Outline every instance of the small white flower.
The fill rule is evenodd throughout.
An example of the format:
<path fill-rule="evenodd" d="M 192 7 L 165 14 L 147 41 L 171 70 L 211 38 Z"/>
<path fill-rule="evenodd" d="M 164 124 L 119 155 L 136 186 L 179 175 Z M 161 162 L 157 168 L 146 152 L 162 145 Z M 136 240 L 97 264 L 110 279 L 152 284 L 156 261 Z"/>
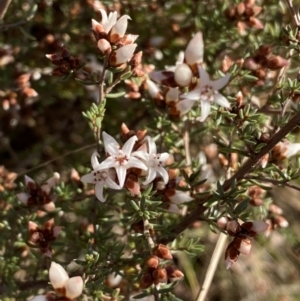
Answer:
<path fill-rule="evenodd" d="M 103 132 L 104 147 L 109 156 L 106 160 L 104 160 L 101 164 L 97 166 L 95 171 L 99 171 L 104 169 L 115 168 L 118 178 L 120 187 L 123 187 L 125 182 L 126 174 L 127 169 L 132 168 L 138 168 L 144 170 L 148 170 L 147 166 L 138 159 L 133 157 L 131 153 L 135 143 L 138 139 L 136 135 L 127 140 L 121 150 L 119 145 L 116 140 L 105 132 Z"/>
<path fill-rule="evenodd" d="M 123 37 L 127 29 L 128 22 L 128 18 L 130 20 L 132 19 L 127 15 L 123 15 L 115 24 L 112 28 L 110 34 L 110 40 L 113 44 L 115 42 L 122 37 Z"/>
<path fill-rule="evenodd" d="M 95 184 L 95 194 L 98 199 L 102 202 L 106 202 L 106 198 L 103 197 L 103 189 L 105 185 L 110 188 L 118 190 L 122 188 L 119 185 L 115 183 L 111 176 L 112 176 L 112 171 L 108 169 L 99 170 L 98 168 L 100 164 L 99 163 L 97 158 L 98 154 L 99 153 L 95 152 L 92 155 L 91 160 L 91 164 L 93 168 L 93 171 L 88 174 L 83 176 L 80 180 L 85 183 Z"/>
<path fill-rule="evenodd" d="M 156 145 L 152 138 L 146 135 L 145 139 L 147 140 L 148 144 L 148 153 L 144 151 L 136 151 L 131 155 L 136 156 L 144 160 L 144 161 L 148 167 L 148 174 L 146 180 L 142 184 L 146 185 L 150 183 L 156 178 L 157 174 L 161 175 L 165 184 L 167 184 L 169 180 L 169 177 L 167 172 L 163 167 L 165 163 L 168 159 L 169 158 L 169 154 L 165 152 L 165 153 L 158 154 L 157 152 Z"/>
<path fill-rule="evenodd" d="M 230 108 L 230 104 L 228 100 L 222 95 L 217 91 L 226 86 L 230 78 L 230 74 L 227 74 L 223 77 L 217 80 L 213 81 L 210 80 L 209 76 L 202 66 L 198 67 L 200 78 L 196 87 L 191 91 L 186 94 L 182 95 L 183 100 L 177 103 L 176 108 L 181 112 L 187 112 L 193 105 L 196 101 L 201 100 L 201 116 L 198 120 L 202 122 L 207 118 L 210 113 L 211 107 L 211 103 L 214 102 L 219 105 L 226 108 Z"/>
<path fill-rule="evenodd" d="M 128 44 L 112 52 L 109 59 L 109 63 L 113 66 L 118 66 L 123 64 L 130 60 L 137 46 L 137 44 L 133 43 L 135 44 Z"/>
<path fill-rule="evenodd" d="M 100 9 L 100 12 L 102 16 L 101 24 L 93 19 L 92 20 L 92 24 L 93 30 L 96 30 L 96 26 L 98 26 L 100 25 L 107 34 L 116 23 L 117 21 L 117 13 L 116 11 L 112 13 L 112 11 L 107 17 L 107 14 L 105 10 L 104 9 Z"/>

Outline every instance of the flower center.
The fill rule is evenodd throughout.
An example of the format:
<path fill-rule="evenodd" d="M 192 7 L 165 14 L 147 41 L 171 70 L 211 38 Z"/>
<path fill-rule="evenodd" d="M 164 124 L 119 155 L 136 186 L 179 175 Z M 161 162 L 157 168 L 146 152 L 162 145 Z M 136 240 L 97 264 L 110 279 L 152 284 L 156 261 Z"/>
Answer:
<path fill-rule="evenodd" d="M 119 150 L 119 152 L 118 156 L 115 156 L 115 159 L 116 163 L 120 165 L 121 166 L 123 166 L 127 164 L 129 159 L 126 155 L 125 156 L 122 150 Z"/>
<path fill-rule="evenodd" d="M 95 183 L 101 181 L 105 182 L 108 176 L 108 175 L 107 171 L 96 171 L 98 172 L 94 172 L 94 179 Z"/>
<path fill-rule="evenodd" d="M 203 97 L 207 98 L 207 100 L 213 101 L 213 99 L 214 91 L 212 87 L 208 85 L 207 85 L 204 87 L 203 88 L 201 92 L 202 97 L 205 96 Z"/>
<path fill-rule="evenodd" d="M 158 167 L 162 166 L 163 162 L 160 159 L 161 155 L 160 157 L 160 154 L 152 154 L 151 157 L 152 157 L 149 161 L 148 166 L 154 168 L 154 167 Z"/>

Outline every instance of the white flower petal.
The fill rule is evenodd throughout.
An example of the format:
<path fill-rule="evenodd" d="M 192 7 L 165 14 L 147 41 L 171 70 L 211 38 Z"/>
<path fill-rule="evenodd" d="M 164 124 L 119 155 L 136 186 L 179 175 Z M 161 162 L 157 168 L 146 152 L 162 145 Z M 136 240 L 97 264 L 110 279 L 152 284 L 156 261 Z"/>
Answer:
<path fill-rule="evenodd" d="M 82 277 L 78 276 L 77 277 L 73 277 L 68 280 L 65 284 L 65 291 L 66 289 L 65 295 L 68 299 L 73 300 L 80 296 L 82 294 L 83 286 L 83 282 Z"/>
<path fill-rule="evenodd" d="M 114 167 L 116 167 L 117 166 L 115 158 L 112 156 L 111 156 L 107 158 L 99 165 L 98 166 L 95 170 L 96 171 L 102 170 L 104 169 L 108 169 Z"/>
<path fill-rule="evenodd" d="M 189 86 L 192 80 L 193 75 L 192 71 L 188 65 L 184 63 L 177 66 L 174 73 L 174 79 L 177 84 L 182 87 L 184 87 Z"/>
<path fill-rule="evenodd" d="M 167 172 L 164 168 L 160 166 L 161 167 L 157 167 L 156 170 L 162 177 L 164 181 L 164 182 L 166 185 L 169 181 L 169 176 Z"/>
<path fill-rule="evenodd" d="M 195 100 L 199 100 L 201 96 L 201 83 L 199 79 L 198 82 L 195 88 L 189 92 L 185 94 L 184 94 L 179 98 L 184 99 Z"/>
<path fill-rule="evenodd" d="M 134 157 L 131 157 L 128 161 L 126 168 L 131 168 L 133 167 L 138 168 L 143 170 L 147 170 L 148 168 L 147 166 L 138 159 Z"/>
<path fill-rule="evenodd" d="M 118 178 L 120 187 L 123 187 L 124 185 L 125 180 L 126 176 L 126 167 L 122 166 L 118 166 L 117 168 L 116 166 L 116 171 Z"/>
<path fill-rule="evenodd" d="M 113 63 L 115 67 L 116 66 L 120 65 L 128 61 L 132 56 L 137 46 L 137 44 L 133 43 L 135 44 L 128 44 L 116 50 L 115 51 L 115 59 L 116 59 Z"/>
<path fill-rule="evenodd" d="M 156 154 L 157 152 L 156 144 L 155 143 L 151 137 L 150 136 L 146 136 L 145 139 L 147 140 L 148 144 L 148 148 L 149 152 L 147 152 L 151 155 L 152 154 Z"/>
<path fill-rule="evenodd" d="M 116 156 L 117 154 L 118 156 L 118 150 L 119 152 L 120 147 L 116 140 L 110 135 L 105 132 L 102 133 L 105 150 L 108 154 Z"/>
<path fill-rule="evenodd" d="M 160 156 L 159 162 L 160 161 L 164 163 L 168 160 L 170 156 L 169 153 L 163 152 L 165 153 L 161 153 Z"/>
<path fill-rule="evenodd" d="M 137 136 L 133 135 L 135 136 L 133 136 L 129 139 L 128 139 L 124 145 L 123 144 L 122 150 L 124 154 L 125 155 L 129 157 L 131 153 L 136 141 L 138 140 Z"/>
<path fill-rule="evenodd" d="M 201 88 L 202 87 L 204 87 L 208 85 L 209 87 L 211 84 L 211 82 L 208 74 L 202 66 L 200 65 L 198 68 L 199 73 L 200 77 Z"/>
<path fill-rule="evenodd" d="M 127 15 L 123 15 L 115 24 L 112 28 L 110 33 L 111 37 L 113 35 L 118 35 L 118 37 L 123 37 L 127 29 L 128 21 L 128 19 L 132 19 Z"/>
<path fill-rule="evenodd" d="M 103 197 L 103 192 L 104 182 L 102 181 L 100 181 L 96 183 L 95 188 L 95 195 L 99 201 L 104 202 L 106 201 L 106 198 Z"/>
<path fill-rule="evenodd" d="M 143 185 L 146 185 L 150 183 L 155 179 L 156 175 L 157 174 L 155 169 L 151 168 L 149 168 L 148 173 L 148 175 L 146 179 L 143 183 Z"/>
<path fill-rule="evenodd" d="M 300 150 L 300 143 L 289 143 L 291 144 L 286 144 L 285 146 L 285 150 L 282 155 L 287 158 L 288 158 L 297 154 Z"/>
<path fill-rule="evenodd" d="M 177 87 L 175 88 L 170 88 L 167 93 L 166 92 L 165 99 L 166 103 L 173 102 L 178 102 L 179 98 L 179 91 Z"/>
<path fill-rule="evenodd" d="M 178 214 L 182 213 L 181 212 L 179 208 L 176 204 L 169 204 L 169 206 L 167 210 L 168 211 L 172 213 Z"/>
<path fill-rule="evenodd" d="M 26 174 L 24 178 L 25 178 L 25 185 L 28 186 L 28 183 L 33 182 L 35 184 L 36 184 L 34 180 L 28 176 Z"/>
<path fill-rule="evenodd" d="M 80 178 L 80 181 L 84 183 L 96 184 L 95 183 L 95 178 L 93 170 L 92 172 L 85 175 Z"/>
<path fill-rule="evenodd" d="M 153 98 L 157 98 L 160 92 L 159 88 L 158 87 L 153 81 L 148 79 L 147 81 L 146 79 L 146 83 L 148 87 L 148 91 L 151 97 Z"/>
<path fill-rule="evenodd" d="M 131 156 L 137 157 L 142 159 L 147 162 L 148 162 L 149 158 L 149 154 L 144 151 L 136 151 L 132 153 Z"/>
<path fill-rule="evenodd" d="M 217 92 L 215 92 L 214 97 L 214 102 L 219 105 L 226 108 L 230 108 L 230 104 L 229 102 L 224 96 Z"/>
<path fill-rule="evenodd" d="M 93 152 L 92 156 L 91 157 L 91 164 L 93 168 L 93 169 L 97 169 L 96 168 L 99 164 L 99 162 L 97 156 L 98 156 L 100 155 L 96 152 Z"/>
<path fill-rule="evenodd" d="M 25 205 L 27 205 L 28 201 L 28 200 L 30 196 L 28 193 L 22 192 L 20 193 L 19 193 L 16 195 L 20 202 L 24 204 Z"/>
<path fill-rule="evenodd" d="M 63 267 L 59 264 L 56 263 L 52 261 L 51 264 L 49 271 L 49 278 L 52 285 L 54 289 L 63 288 L 65 284 L 65 283 L 69 278 L 68 274 L 67 273 Z"/>
<path fill-rule="evenodd" d="M 228 83 L 230 79 L 231 76 L 228 72 L 225 76 L 217 80 L 211 82 L 211 87 L 212 85 L 213 90 L 219 90 L 225 87 Z"/>
<path fill-rule="evenodd" d="M 201 103 L 201 117 L 199 119 L 200 122 L 202 122 L 206 120 L 206 119 L 209 115 L 211 110 L 211 106 L 210 101 L 202 100 Z"/>
<path fill-rule="evenodd" d="M 197 100 L 188 99 L 184 99 L 180 101 L 176 104 L 176 109 L 179 111 L 181 116 L 185 114 L 190 111 L 196 101 Z"/>
<path fill-rule="evenodd" d="M 172 203 L 177 204 L 181 204 L 187 202 L 189 202 L 193 200 L 193 198 L 189 196 L 186 192 L 178 190 L 176 190 L 174 195 L 168 197 Z"/>
<path fill-rule="evenodd" d="M 116 190 L 120 190 L 121 188 L 118 184 L 113 181 L 110 177 L 106 177 L 108 178 L 106 179 L 105 183 L 107 186 L 108 187 Z"/>

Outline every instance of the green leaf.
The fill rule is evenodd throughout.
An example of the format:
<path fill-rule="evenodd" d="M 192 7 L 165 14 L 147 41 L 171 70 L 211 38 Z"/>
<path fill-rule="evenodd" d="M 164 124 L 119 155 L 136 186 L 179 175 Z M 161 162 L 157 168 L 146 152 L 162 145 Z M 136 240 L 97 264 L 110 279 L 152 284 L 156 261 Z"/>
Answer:
<path fill-rule="evenodd" d="M 95 85 L 99 84 L 98 83 L 92 80 L 82 80 L 78 78 L 75 78 L 75 81 L 80 84 L 86 86 Z"/>
<path fill-rule="evenodd" d="M 116 98 L 124 96 L 126 93 L 125 91 L 120 91 L 122 92 L 112 93 L 106 94 L 106 98 Z"/>
<path fill-rule="evenodd" d="M 234 212 L 238 215 L 247 209 L 249 202 L 249 198 L 246 198 L 246 199 L 239 203 L 237 207 L 234 210 Z"/>

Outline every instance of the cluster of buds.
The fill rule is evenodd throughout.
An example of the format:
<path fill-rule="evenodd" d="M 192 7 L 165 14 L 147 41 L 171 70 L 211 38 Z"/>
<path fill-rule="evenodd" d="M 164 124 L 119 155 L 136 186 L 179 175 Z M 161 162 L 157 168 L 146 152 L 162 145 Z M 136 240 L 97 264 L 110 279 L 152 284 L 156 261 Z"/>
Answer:
<path fill-rule="evenodd" d="M 269 212 L 266 222 L 268 225 L 269 226 L 265 234 L 267 236 L 269 236 L 272 230 L 274 230 L 278 228 L 284 228 L 288 227 L 289 224 L 287 220 L 282 216 L 283 212 L 283 210 L 278 206 L 272 203 L 272 204 L 269 205 L 268 214 Z"/>
<path fill-rule="evenodd" d="M 266 69 L 273 70 L 278 70 L 284 67 L 288 64 L 288 61 L 281 56 L 272 54 L 271 46 L 267 45 L 260 45 L 255 54 L 246 58 L 243 65 L 244 68 L 251 71 L 253 75 L 257 77 L 258 79 L 256 83 L 258 85 L 263 85 L 266 78 L 267 78 L 268 74 Z"/>
<path fill-rule="evenodd" d="M 35 222 L 29 221 L 28 226 L 29 236 L 29 243 L 35 245 L 33 246 L 37 246 L 44 255 L 45 256 L 52 257 L 52 249 L 50 245 L 51 242 L 55 241 L 57 237 L 60 232 L 61 228 L 60 226 L 55 226 L 54 223 L 54 219 L 51 219 L 45 223 L 41 229 Z"/>
<path fill-rule="evenodd" d="M 17 177 L 17 174 L 8 170 L 2 165 L 0 165 L 0 192 L 1 192 L 15 188 L 16 184 L 14 182 Z"/>
<path fill-rule="evenodd" d="M 82 277 L 78 276 L 69 278 L 68 274 L 62 266 L 52 261 L 49 271 L 49 279 L 52 286 L 56 292 L 50 292 L 45 295 L 39 295 L 30 300 L 32 301 L 75 301 L 82 294 L 83 286 L 83 281 Z"/>
<path fill-rule="evenodd" d="M 55 205 L 54 203 L 56 199 L 56 195 L 52 193 L 52 189 L 55 185 L 60 177 L 58 173 L 54 173 L 54 176 L 47 180 L 44 184 L 40 186 L 31 178 L 25 175 L 25 184 L 28 192 L 22 192 L 17 195 L 17 199 L 18 198 L 20 202 L 26 206 L 31 207 L 35 206 L 36 207 L 42 208 L 47 211 L 51 211 L 55 210 Z"/>
<path fill-rule="evenodd" d="M 211 110 L 211 104 L 215 103 L 225 108 L 230 109 L 230 102 L 221 94 L 217 92 L 228 84 L 230 77 L 230 73 L 217 80 L 212 81 L 202 65 L 203 59 L 204 46 L 201 32 L 198 32 L 189 43 L 185 51 L 180 53 L 175 66 L 169 67 L 164 71 L 157 71 L 150 74 L 151 80 L 147 81 L 149 93 L 150 95 L 158 105 L 166 105 L 169 115 L 173 117 L 180 117 L 191 110 L 196 102 L 201 109 L 201 116 L 196 119 L 201 122 L 205 121 Z M 162 91 L 155 83 L 155 82 L 164 87 Z M 186 93 L 187 89 L 190 92 Z"/>
<path fill-rule="evenodd" d="M 52 72 L 52 76 L 65 76 L 69 74 L 75 70 L 78 70 L 80 67 L 80 63 L 79 59 L 71 55 L 69 51 L 66 47 L 62 47 L 62 49 L 61 54 L 47 54 L 46 57 L 51 60 L 52 64 L 56 65 L 57 66 Z"/>
<path fill-rule="evenodd" d="M 231 21 L 237 23 L 238 31 L 241 34 L 245 34 L 245 29 L 248 28 L 263 29 L 264 27 L 263 23 L 256 17 L 261 13 L 262 9 L 261 5 L 260 7 L 255 5 L 255 0 L 246 0 L 244 1 L 239 3 L 239 4 L 228 7 L 225 11 L 225 16 Z"/>
<path fill-rule="evenodd" d="M 146 272 L 142 276 L 140 282 L 140 288 L 145 289 L 149 287 L 153 284 L 157 286 L 161 283 L 173 282 L 182 279 L 184 276 L 182 272 L 174 266 L 169 264 L 165 264 L 165 260 L 172 260 L 173 258 L 171 253 L 169 249 L 164 245 L 160 244 L 153 250 L 153 254 L 147 259 L 146 264 L 147 268 Z"/>
<path fill-rule="evenodd" d="M 268 224 L 262 221 L 245 222 L 241 225 L 235 220 L 233 220 L 227 217 L 221 217 L 217 222 L 218 226 L 226 231 L 230 236 L 234 237 L 233 241 L 229 244 L 225 252 L 226 269 L 229 269 L 237 260 L 240 254 L 241 253 L 245 255 L 249 255 L 251 248 L 251 238 L 260 233 L 265 232 L 268 228 Z"/>
<path fill-rule="evenodd" d="M 104 9 L 99 9 L 102 16 L 102 19 L 100 23 L 93 19 L 92 20 L 92 27 L 93 33 L 97 42 L 98 49 L 102 55 L 108 57 L 108 66 L 116 68 L 119 70 L 123 70 L 126 66 L 128 61 L 130 61 L 129 64 L 131 66 L 131 70 L 135 70 L 135 69 L 141 62 L 142 53 L 141 52 L 133 56 L 135 50 L 138 45 L 133 42 L 137 39 L 138 35 L 126 34 L 129 16 L 124 14 L 121 18 L 117 19 L 117 12 L 111 12 L 108 16 Z"/>
<path fill-rule="evenodd" d="M 4 91 L 0 91 L 0 100 L 2 104 L 2 107 L 5 113 L 2 119 L 4 127 L 8 127 L 15 126 L 19 123 L 26 118 L 31 117 L 32 113 L 32 109 L 30 105 L 34 102 L 38 95 L 38 94 L 31 86 L 30 77 L 31 79 L 31 73 L 25 73 L 18 76 L 14 83 L 14 88 L 10 90 Z"/>

